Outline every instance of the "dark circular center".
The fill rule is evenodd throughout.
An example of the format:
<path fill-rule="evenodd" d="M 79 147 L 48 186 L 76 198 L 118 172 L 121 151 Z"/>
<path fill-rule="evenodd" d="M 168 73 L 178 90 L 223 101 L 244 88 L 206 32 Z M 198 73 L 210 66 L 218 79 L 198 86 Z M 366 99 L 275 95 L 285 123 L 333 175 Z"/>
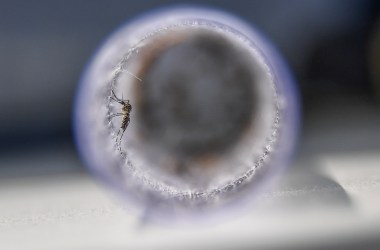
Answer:
<path fill-rule="evenodd" d="M 155 57 L 143 74 L 143 81 L 139 90 L 140 98 L 138 115 L 140 128 L 144 137 L 162 148 L 183 156 L 199 156 L 212 153 L 221 153 L 238 141 L 245 129 L 251 121 L 254 113 L 254 75 L 252 71 L 252 64 L 246 55 L 235 45 L 218 34 L 193 34 L 184 41 L 168 48 Z"/>

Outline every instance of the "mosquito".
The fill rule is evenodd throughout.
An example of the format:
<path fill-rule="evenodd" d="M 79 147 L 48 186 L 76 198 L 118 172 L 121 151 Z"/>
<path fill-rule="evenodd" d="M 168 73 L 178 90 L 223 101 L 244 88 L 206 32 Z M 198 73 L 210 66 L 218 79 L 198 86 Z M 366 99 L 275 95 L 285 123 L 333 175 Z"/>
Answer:
<path fill-rule="evenodd" d="M 122 105 L 121 110 L 121 112 L 112 114 L 108 117 L 111 119 L 118 116 L 122 116 L 121 126 L 120 127 L 117 134 L 116 138 L 116 142 L 119 146 L 119 150 L 120 148 L 121 140 L 130 122 L 130 116 L 132 109 L 132 105 L 130 104 L 130 100 L 124 100 L 123 95 L 121 99 L 115 95 L 115 93 L 112 89 L 110 98 L 114 101 Z M 141 82 L 142 80 L 133 74 L 127 71 L 127 73 L 131 75 L 139 81 Z"/>
<path fill-rule="evenodd" d="M 123 97 L 121 99 L 117 97 L 113 90 L 111 91 L 112 95 L 110 98 L 116 102 L 122 105 L 121 112 L 110 115 L 110 119 L 111 119 L 118 116 L 122 116 L 122 118 L 121 125 L 117 134 L 118 142 L 121 142 L 121 140 L 127 127 L 128 127 L 130 120 L 130 114 L 132 110 L 132 105 L 130 104 L 130 100 L 124 100 Z M 121 132 L 121 136 L 119 137 L 119 136 Z"/>

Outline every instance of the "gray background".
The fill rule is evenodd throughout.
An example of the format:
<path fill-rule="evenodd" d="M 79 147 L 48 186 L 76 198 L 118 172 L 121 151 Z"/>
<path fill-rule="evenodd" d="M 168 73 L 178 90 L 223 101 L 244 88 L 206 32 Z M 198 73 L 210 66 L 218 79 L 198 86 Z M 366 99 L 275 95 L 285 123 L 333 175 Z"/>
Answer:
<path fill-rule="evenodd" d="M 196 1 L 49 1 L 0 1 L 0 118 L 0 146 L 1 152 L 25 149 L 33 145 L 43 143 L 56 143 L 66 140 L 71 140 L 71 116 L 76 87 L 86 64 L 107 36 L 125 21 L 147 11 L 173 4 L 197 4 L 201 6 L 215 7 L 232 13 L 257 26 L 279 48 L 292 68 L 301 88 L 305 108 L 306 118 L 312 114 L 310 99 L 329 98 L 333 93 L 340 96 L 348 92 L 357 94 L 359 90 L 368 99 L 372 96 L 367 74 L 366 49 L 378 8 L 375 1 L 291 1 Z"/>

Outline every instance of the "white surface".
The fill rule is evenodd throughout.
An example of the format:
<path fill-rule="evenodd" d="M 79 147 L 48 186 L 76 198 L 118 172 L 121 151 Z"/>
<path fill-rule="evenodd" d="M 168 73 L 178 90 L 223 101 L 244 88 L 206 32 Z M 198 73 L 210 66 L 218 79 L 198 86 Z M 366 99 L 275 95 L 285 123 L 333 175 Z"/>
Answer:
<path fill-rule="evenodd" d="M 372 241 L 380 236 L 380 156 L 377 152 L 373 153 L 325 156 L 320 158 L 318 162 L 325 170 L 320 174 L 294 169 L 284 178 L 278 188 L 263 195 L 257 203 L 256 208 L 248 213 L 231 218 L 219 224 L 205 225 L 195 225 L 191 227 L 164 227 L 156 225 L 147 225 L 141 226 L 139 220 L 128 213 L 117 199 L 110 196 L 101 185 L 97 185 L 90 177 L 84 174 L 66 174 L 46 176 L 3 178 L 0 182 L 0 248 L 9 250 L 18 249 L 240 249 L 244 248 L 287 249 L 301 249 L 312 246 L 326 247 L 343 245 L 351 241 L 355 243 Z M 315 183 L 301 183 L 309 179 Z M 340 199 L 342 195 L 346 195 L 347 199 Z M 363 167 L 358 166 L 364 162 Z M 334 183 L 335 179 L 339 184 Z"/>

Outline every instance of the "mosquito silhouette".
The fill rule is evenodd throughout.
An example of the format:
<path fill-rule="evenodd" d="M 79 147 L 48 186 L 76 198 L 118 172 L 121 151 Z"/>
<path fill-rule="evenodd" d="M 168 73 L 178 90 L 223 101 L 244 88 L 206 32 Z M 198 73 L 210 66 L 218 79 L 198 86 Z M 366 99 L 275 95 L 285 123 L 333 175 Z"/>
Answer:
<path fill-rule="evenodd" d="M 114 101 L 122 105 L 121 110 L 119 113 L 115 113 L 110 115 L 109 118 L 112 119 L 118 116 L 122 116 L 121 124 L 116 137 L 116 142 L 119 146 L 119 149 L 121 149 L 121 140 L 130 122 L 130 116 L 132 109 L 132 105 L 130 104 L 130 100 L 124 100 L 123 96 L 123 94 L 121 98 L 117 97 L 114 91 L 115 90 L 111 90 L 111 94 L 110 98 Z M 129 72 L 126 72 L 131 75 L 139 81 L 142 82 L 142 80 L 138 77 Z"/>

